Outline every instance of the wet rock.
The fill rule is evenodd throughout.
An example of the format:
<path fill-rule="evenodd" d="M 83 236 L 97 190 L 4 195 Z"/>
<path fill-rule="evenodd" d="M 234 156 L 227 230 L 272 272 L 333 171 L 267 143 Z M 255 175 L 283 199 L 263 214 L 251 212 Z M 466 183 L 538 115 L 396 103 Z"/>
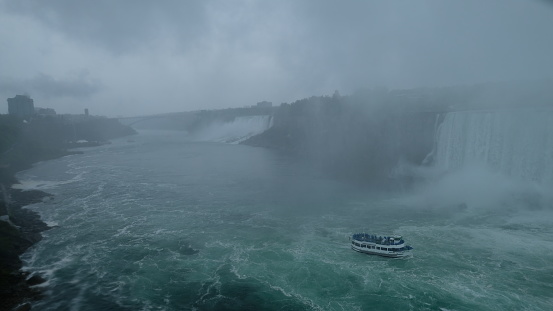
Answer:
<path fill-rule="evenodd" d="M 31 304 L 27 302 L 15 307 L 13 310 L 16 311 L 26 311 L 31 310 Z"/>
<path fill-rule="evenodd" d="M 0 222 L 0 310 L 30 310 L 31 306 L 30 302 L 40 298 L 42 294 L 40 289 L 31 287 L 45 282 L 45 280 L 38 275 L 29 277 L 28 274 L 21 272 L 22 263 L 19 257 L 22 254 L 31 246 L 42 239 L 41 232 L 50 229 L 40 218 L 36 212 L 22 207 L 28 204 L 40 202 L 44 198 L 51 195 L 41 191 L 23 191 L 15 189 L 10 189 L 9 193 L 10 200 L 8 205 L 3 200 L 2 203 L 13 225 L 7 222 Z M 7 185 L 2 189 L 9 189 Z"/>
<path fill-rule="evenodd" d="M 29 286 L 33 286 L 41 284 L 47 281 L 39 275 L 34 275 L 27 279 L 27 283 Z"/>

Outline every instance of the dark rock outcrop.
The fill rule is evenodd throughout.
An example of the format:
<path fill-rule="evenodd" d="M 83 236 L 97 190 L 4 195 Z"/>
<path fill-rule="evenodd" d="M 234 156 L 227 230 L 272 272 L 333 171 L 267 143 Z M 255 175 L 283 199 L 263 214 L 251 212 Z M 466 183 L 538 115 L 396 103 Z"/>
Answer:
<path fill-rule="evenodd" d="M 31 276 L 24 272 L 20 271 L 22 264 L 19 256 L 35 243 L 41 240 L 41 232 L 50 228 L 45 223 L 41 221 L 39 215 L 30 210 L 22 208 L 23 206 L 41 201 L 45 197 L 50 195 L 41 191 L 29 191 L 29 197 L 24 191 L 18 190 L 12 190 L 9 196 L 10 200 L 9 204 L 2 199 L 0 204 L 7 213 L 10 222 L 0 220 L 0 310 L 10 310 L 14 308 L 25 310 L 30 308 L 30 305 L 24 303 L 41 298 L 41 291 L 32 287 L 45 281 L 38 275 Z"/>

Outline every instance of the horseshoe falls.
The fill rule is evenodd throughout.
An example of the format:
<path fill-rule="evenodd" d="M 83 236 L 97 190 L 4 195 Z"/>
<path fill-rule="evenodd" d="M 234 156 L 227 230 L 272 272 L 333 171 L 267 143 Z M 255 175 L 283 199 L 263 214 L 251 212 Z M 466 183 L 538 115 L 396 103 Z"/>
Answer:
<path fill-rule="evenodd" d="M 362 186 L 330 179 L 302 160 L 268 149 L 196 139 L 175 131 L 142 131 L 130 141 L 126 139 L 115 140 L 112 144 L 86 149 L 83 153 L 43 162 L 18 174 L 22 189 L 38 188 L 53 194 L 53 199 L 29 206 L 54 228 L 43 233 L 44 238 L 23 255 L 26 271 L 45 277 L 43 299 L 32 303 L 35 310 L 550 310 L 553 303 L 553 210 L 538 189 L 551 182 L 551 114 L 506 112 L 490 113 L 454 112 L 445 116 L 436 134 L 435 166 L 426 168 L 434 173 L 410 191 L 372 191 Z M 399 234 L 414 248 L 412 259 L 391 259 L 361 254 L 350 250 L 348 236 L 363 231 L 381 235 Z"/>
<path fill-rule="evenodd" d="M 480 211 L 484 210 L 495 211 L 498 215 L 508 210 L 516 210 L 521 211 L 528 207 L 537 210 L 551 210 L 553 206 L 553 194 L 551 190 L 553 186 L 553 110 L 544 108 L 521 108 L 517 109 L 480 110 L 450 112 L 438 116 L 434 149 L 426 159 L 425 167 L 419 168 L 420 175 L 424 176 L 425 182 L 417 186 L 419 196 L 410 203 L 428 206 L 442 205 L 462 207 Z M 535 211 L 529 215 L 539 213 Z"/>
<path fill-rule="evenodd" d="M 470 111 L 455 112 L 447 113 L 437 133 L 436 165 L 442 169 L 447 170 L 457 169 L 478 162 L 485 164 L 495 171 L 508 176 L 538 183 L 553 183 L 553 110 L 527 109 L 514 109 L 510 110 L 488 112 Z"/>

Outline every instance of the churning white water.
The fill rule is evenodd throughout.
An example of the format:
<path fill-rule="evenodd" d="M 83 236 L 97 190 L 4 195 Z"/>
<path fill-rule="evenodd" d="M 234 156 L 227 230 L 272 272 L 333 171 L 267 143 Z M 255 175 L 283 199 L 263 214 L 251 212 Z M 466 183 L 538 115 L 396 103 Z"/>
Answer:
<path fill-rule="evenodd" d="M 58 226 L 44 233 L 45 237 L 24 255 L 25 269 L 46 278 L 44 297 L 32 305 L 35 310 L 456 310 L 549 310 L 553 299 L 553 234 L 551 230 L 552 211 L 532 204 L 536 196 L 529 192 L 514 205 L 505 206 L 510 187 L 498 187 L 496 173 L 484 174 L 475 166 L 450 172 L 416 196 L 399 193 L 371 193 L 366 188 L 337 182 L 323 176 L 301 161 L 270 150 L 240 145 L 192 141 L 180 132 L 142 132 L 130 142 L 123 138 L 110 145 L 87 149 L 85 153 L 42 163 L 17 175 L 25 185 L 38 185 L 55 195 L 54 199 L 29 207 L 39 211 L 44 221 Z M 413 257 L 406 260 L 393 260 L 356 253 L 349 248 L 348 235 L 365 229 L 376 234 L 400 234 L 415 248 Z M 443 123 L 445 128 L 460 115 Z M 451 137 L 462 134 L 451 130 Z"/>

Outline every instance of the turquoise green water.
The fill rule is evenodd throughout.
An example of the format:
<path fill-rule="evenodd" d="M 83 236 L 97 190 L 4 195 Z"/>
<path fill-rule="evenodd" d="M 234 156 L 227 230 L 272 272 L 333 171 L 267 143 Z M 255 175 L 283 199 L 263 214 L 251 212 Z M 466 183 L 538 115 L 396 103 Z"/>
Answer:
<path fill-rule="evenodd" d="M 53 200 L 31 206 L 54 228 L 44 233 L 45 238 L 24 255 L 27 269 L 46 278 L 44 299 L 34 304 L 35 310 L 550 310 L 553 305 L 553 214 L 548 206 L 536 206 L 530 191 L 510 201 L 501 190 L 481 202 L 473 196 L 467 208 L 454 204 L 462 192 L 447 193 L 440 185 L 426 187 L 414 193 L 374 193 L 363 187 L 336 182 L 312 170 L 304 163 L 266 149 L 237 145 L 192 142 L 175 132 L 143 132 L 131 142 L 124 139 L 105 146 L 86 150 L 84 154 L 42 163 L 18 175 L 24 186 L 41 189 L 56 195 Z M 356 253 L 349 248 L 348 235 L 363 230 L 377 234 L 401 234 L 414 249 L 412 259 L 389 259 Z"/>

